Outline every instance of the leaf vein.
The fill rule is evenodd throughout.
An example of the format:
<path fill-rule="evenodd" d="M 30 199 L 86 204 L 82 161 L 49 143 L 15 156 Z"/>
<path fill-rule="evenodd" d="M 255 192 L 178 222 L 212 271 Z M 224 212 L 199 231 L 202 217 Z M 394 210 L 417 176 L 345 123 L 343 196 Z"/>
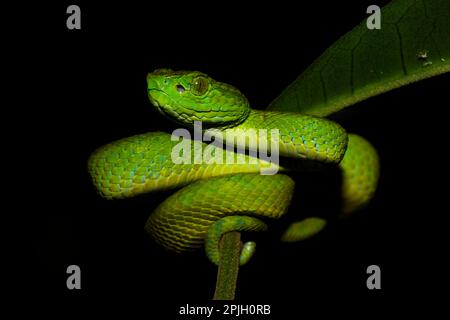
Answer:
<path fill-rule="evenodd" d="M 402 69 L 404 75 L 407 75 L 407 71 L 405 63 L 404 54 L 403 43 L 402 38 L 398 25 L 395 25 L 396 30 L 399 42 L 400 56 L 401 63 Z"/>

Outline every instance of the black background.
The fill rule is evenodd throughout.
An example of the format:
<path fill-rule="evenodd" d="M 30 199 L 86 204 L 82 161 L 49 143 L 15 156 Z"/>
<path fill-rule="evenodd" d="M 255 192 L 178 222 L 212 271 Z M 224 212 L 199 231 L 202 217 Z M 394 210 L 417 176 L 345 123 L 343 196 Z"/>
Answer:
<path fill-rule="evenodd" d="M 31 242 L 27 246 L 32 267 L 22 290 L 54 306 L 60 298 L 79 307 L 81 302 L 107 302 L 109 310 L 143 299 L 149 312 L 164 311 L 167 318 L 173 318 L 177 306 L 190 302 L 206 302 L 213 296 L 216 270 L 202 252 L 178 256 L 165 251 L 154 244 L 143 228 L 148 215 L 170 193 L 160 193 L 123 201 L 107 201 L 100 198 L 91 185 L 86 169 L 87 158 L 94 149 L 108 142 L 138 133 L 161 130 L 170 131 L 174 126 L 156 113 L 147 99 L 145 76 L 148 72 L 160 67 L 200 70 L 219 80 L 235 85 L 245 94 L 255 108 L 263 109 L 318 56 L 332 43 L 366 17 L 366 7 L 371 4 L 384 5 L 387 1 L 362 1 L 358 4 L 316 2 L 295 4 L 276 3 L 247 5 L 226 3 L 206 4 L 188 2 L 160 4 L 105 3 L 96 5 L 81 1 L 82 30 L 66 30 L 66 3 L 43 7 L 45 16 L 35 16 L 26 63 L 32 67 L 23 84 L 33 98 L 24 123 L 27 150 L 34 156 L 25 160 L 38 168 L 33 175 L 33 192 L 21 200 L 20 207 L 33 214 L 27 224 L 33 229 Z M 363 135 L 375 145 L 381 155 L 382 173 L 378 194 L 369 207 L 349 219 L 334 222 L 317 237 L 298 244 L 285 244 L 277 241 L 276 224 L 271 233 L 255 236 L 259 243 L 255 260 L 240 270 L 237 297 L 240 302 L 268 303 L 274 306 L 274 313 L 296 314 L 318 303 L 320 313 L 332 305 L 338 305 L 343 314 L 351 313 L 355 306 L 366 306 L 369 313 L 386 307 L 415 308 L 423 303 L 422 297 L 435 294 L 444 273 L 442 227 L 446 211 L 439 206 L 446 198 L 438 183 L 444 180 L 446 157 L 441 155 L 446 147 L 440 140 L 447 131 L 442 114 L 448 107 L 447 93 L 450 79 L 447 73 L 367 100 L 333 117 L 349 130 Z M 316 192 L 322 185 L 327 193 L 333 184 L 320 176 L 317 180 L 308 175 L 303 181 L 299 176 L 296 198 L 289 215 L 305 215 L 304 209 L 327 210 L 333 205 L 308 191 L 310 182 Z M 69 292 L 66 287 L 66 267 L 71 264 L 80 265 L 82 272 L 82 290 Z M 369 291 L 366 287 L 366 267 L 372 264 L 380 265 L 382 275 L 382 290 Z"/>

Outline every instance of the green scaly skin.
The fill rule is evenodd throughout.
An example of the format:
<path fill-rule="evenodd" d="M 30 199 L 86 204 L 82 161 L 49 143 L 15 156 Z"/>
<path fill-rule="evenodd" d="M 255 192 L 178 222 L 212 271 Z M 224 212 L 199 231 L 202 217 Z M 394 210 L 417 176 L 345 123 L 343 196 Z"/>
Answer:
<path fill-rule="evenodd" d="M 179 252 L 195 249 L 204 243 L 209 259 L 217 264 L 219 260 L 218 244 L 223 233 L 234 231 L 264 231 L 268 226 L 258 218 L 278 218 L 285 214 L 292 198 L 295 182 L 285 174 L 260 175 L 262 169 L 271 167 L 283 171 L 287 169 L 262 159 L 245 155 L 243 163 L 225 164 L 228 157 L 238 158 L 234 152 L 199 142 L 192 143 L 190 164 L 176 164 L 172 161 L 171 152 L 180 141 L 172 141 L 169 134 L 161 132 L 152 132 L 123 139 L 101 147 L 91 155 L 88 165 L 93 182 L 100 194 L 107 199 L 128 198 L 139 194 L 185 186 L 162 202 L 149 218 L 146 224 L 146 229 L 158 243 L 171 250 Z M 356 135 L 348 135 L 341 126 L 326 119 L 296 113 L 270 112 L 252 110 L 245 96 L 233 86 L 216 81 L 200 72 L 159 69 L 147 75 L 149 99 L 162 114 L 185 127 L 193 127 L 195 121 L 201 121 L 206 134 L 214 135 L 217 141 L 221 141 L 216 134 L 228 132 L 240 138 L 251 131 L 256 133 L 256 141 L 261 140 L 259 129 L 279 129 L 279 137 L 274 139 L 281 156 L 320 163 L 339 165 L 343 173 L 342 202 L 342 213 L 347 214 L 366 205 L 373 196 L 376 189 L 379 173 L 379 163 L 376 151 L 367 141 Z M 304 239 L 320 231 L 325 225 L 325 220 L 318 218 L 308 218 L 290 226 L 282 238 L 283 241 L 296 241 Z M 217 154 L 222 153 L 222 163 L 205 163 L 201 157 L 202 152 L 195 153 L 195 147 Z M 255 243 L 249 242 L 244 245 L 241 255 L 241 264 L 246 263 L 254 253 Z M 248 144 L 238 139 L 234 144 L 249 149 Z"/>

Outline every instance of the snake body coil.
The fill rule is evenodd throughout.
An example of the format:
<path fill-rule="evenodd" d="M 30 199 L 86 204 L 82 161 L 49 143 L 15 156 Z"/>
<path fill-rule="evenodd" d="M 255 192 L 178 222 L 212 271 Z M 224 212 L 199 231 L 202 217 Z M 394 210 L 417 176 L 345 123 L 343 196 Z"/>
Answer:
<path fill-rule="evenodd" d="M 285 167 L 272 163 L 266 159 L 248 154 L 239 154 L 220 145 L 191 141 L 188 163 L 173 163 L 172 152 L 179 142 L 164 132 L 151 132 L 113 142 L 98 149 L 90 157 L 88 165 L 93 182 L 100 195 L 108 199 L 128 198 L 139 194 L 185 186 L 162 202 L 147 221 L 146 230 L 164 247 L 179 252 L 194 249 L 204 244 L 209 259 L 217 264 L 219 260 L 218 242 L 224 233 L 232 231 L 262 231 L 268 227 L 258 218 L 278 218 L 287 212 L 294 190 L 294 181 L 286 174 L 260 175 L 261 170 L 274 165 L 278 171 L 289 171 Z M 282 157 L 340 166 L 343 174 L 342 199 L 342 213 L 347 214 L 367 204 L 375 192 L 379 174 L 379 161 L 375 150 L 364 138 L 346 132 L 340 125 L 326 119 L 295 113 L 271 112 L 252 110 L 245 96 L 234 87 L 216 81 L 200 72 L 159 69 L 147 76 L 149 99 L 162 114 L 186 127 L 192 128 L 195 121 L 201 121 L 208 133 L 216 137 L 216 142 L 230 143 L 229 136 L 234 137 L 231 143 L 237 147 L 249 149 L 247 140 L 238 138 L 254 134 L 257 142 L 266 138 L 268 146 L 274 142 Z M 303 239 L 319 231 L 324 225 L 324 220 L 316 218 L 309 218 L 291 226 L 281 238 L 285 241 L 295 241 Z M 241 264 L 246 263 L 254 252 L 254 242 L 249 242 L 244 245 L 241 256 Z M 202 156 L 206 150 L 222 161 L 205 162 Z M 278 136 L 263 135 L 264 130 L 277 130 Z M 240 156 L 241 162 L 226 163 L 228 158 L 236 160 Z"/>

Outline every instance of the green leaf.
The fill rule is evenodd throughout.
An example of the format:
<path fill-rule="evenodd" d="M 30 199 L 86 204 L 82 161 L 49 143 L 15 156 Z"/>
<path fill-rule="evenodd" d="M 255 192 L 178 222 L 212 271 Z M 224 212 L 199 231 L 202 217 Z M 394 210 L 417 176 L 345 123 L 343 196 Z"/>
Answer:
<path fill-rule="evenodd" d="M 292 111 L 322 116 L 328 115 L 365 99 L 419 80 L 450 71 L 450 0 L 395 0 L 381 9 L 381 29 L 368 30 L 366 20 L 337 41 L 329 48 L 270 104 L 269 109 L 273 110 Z"/>

